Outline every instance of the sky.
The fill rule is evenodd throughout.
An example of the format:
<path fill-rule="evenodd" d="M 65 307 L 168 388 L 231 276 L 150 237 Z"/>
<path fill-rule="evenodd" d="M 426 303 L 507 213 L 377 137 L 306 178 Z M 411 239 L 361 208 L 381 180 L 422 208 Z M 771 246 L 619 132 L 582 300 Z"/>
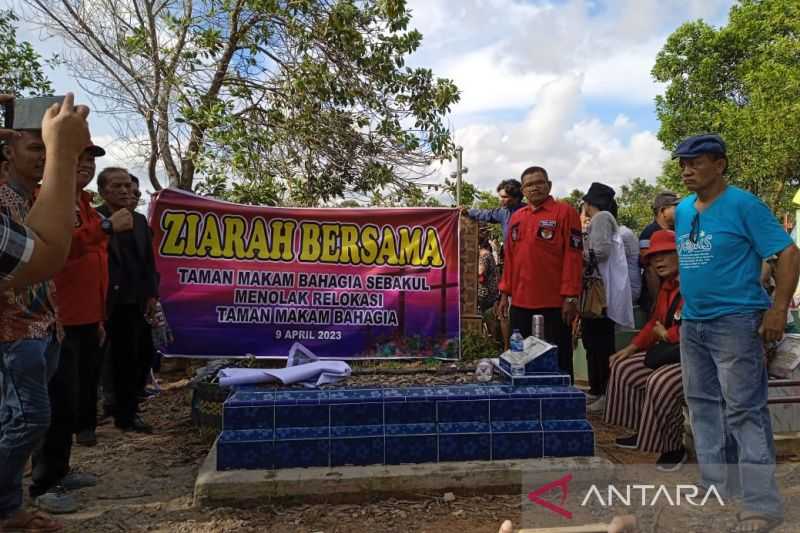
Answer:
<path fill-rule="evenodd" d="M 700 18 L 716 26 L 725 24 L 732 0 L 406 0 L 413 13 L 411 25 L 423 33 L 423 45 L 410 59 L 410 65 L 431 68 L 436 76 L 451 78 L 461 90 L 461 99 L 446 120 L 456 143 L 464 148 L 465 179 L 483 189 L 492 191 L 501 179 L 518 178 L 524 168 L 534 165 L 546 167 L 551 177 L 554 195 L 563 196 L 576 187 L 585 190 L 592 181 L 601 181 L 616 188 L 637 176 L 654 182 L 668 153 L 655 136 L 659 127 L 653 98 L 663 90 L 650 76 L 656 55 L 670 33 L 684 22 Z M 107 148 L 108 154 L 97 166 L 121 165 L 144 177 L 144 160 L 135 149 L 118 140 L 110 116 L 95 112 L 90 118 L 94 142 Z M 23 23 L 17 38 L 30 41 L 44 57 L 63 51 L 63 41 L 47 38 Z M 47 72 L 58 94 L 72 89 L 80 101 L 92 101 L 73 81 L 66 67 Z M 436 165 L 426 183 L 437 183 L 455 169 L 453 162 Z M 17 0 L 0 0 L 11 5 Z"/>

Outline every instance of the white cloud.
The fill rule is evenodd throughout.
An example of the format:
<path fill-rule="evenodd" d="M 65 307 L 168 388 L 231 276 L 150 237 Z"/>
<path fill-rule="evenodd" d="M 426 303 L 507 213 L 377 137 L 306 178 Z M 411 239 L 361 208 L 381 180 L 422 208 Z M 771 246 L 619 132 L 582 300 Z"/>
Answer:
<path fill-rule="evenodd" d="M 650 74 L 657 54 L 669 34 L 684 22 L 700 17 L 721 24 L 733 0 L 568 0 L 561 2 L 510 0 L 410 0 L 410 5 L 416 12 L 411 24 L 423 32 L 425 42 L 414 58 L 416 63 L 432 67 L 436 74 L 452 78 L 461 90 L 462 98 L 450 118 L 456 143 L 464 147 L 464 161 L 469 170 L 466 179 L 482 188 L 492 190 L 500 178 L 517 177 L 525 167 L 536 164 L 546 167 L 553 176 L 555 194 L 565 194 L 573 188 L 585 188 L 593 181 L 602 181 L 617 188 L 635 176 L 652 180 L 660 174 L 662 162 L 667 155 L 653 132 L 653 100 L 664 89 L 653 81 Z M 441 177 L 451 174 L 455 166 L 451 162 L 438 169 Z"/>
<path fill-rule="evenodd" d="M 607 124 L 595 118 L 576 120 L 576 112 L 582 96 L 580 90 L 581 76 L 566 76 L 544 86 L 536 96 L 537 104 L 521 122 L 484 123 L 467 125 L 455 131 L 455 141 L 464 148 L 464 163 L 469 169 L 466 179 L 483 189 L 493 189 L 498 181 L 510 177 L 518 178 L 524 168 L 533 165 L 543 166 L 548 170 L 554 183 L 554 195 L 564 195 L 574 188 L 586 189 L 592 181 L 601 181 L 617 188 L 635 176 L 652 180 L 659 175 L 662 162 L 667 155 L 652 131 L 640 131 L 628 136 L 631 125 L 628 118 L 623 115 L 617 116 L 613 124 Z M 453 164 L 445 164 L 439 172 L 443 178 L 455 169 Z"/>

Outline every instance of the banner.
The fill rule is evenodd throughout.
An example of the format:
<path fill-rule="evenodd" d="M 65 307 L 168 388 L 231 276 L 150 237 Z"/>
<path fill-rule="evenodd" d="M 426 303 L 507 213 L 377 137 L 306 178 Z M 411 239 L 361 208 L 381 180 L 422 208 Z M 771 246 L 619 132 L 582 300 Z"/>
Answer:
<path fill-rule="evenodd" d="M 245 356 L 286 357 L 293 343 L 300 342 L 322 358 L 457 357 L 459 352 L 460 306 L 458 244 L 458 209 L 435 208 L 393 209 L 359 208 L 274 208 L 246 206 L 208 199 L 169 188 L 160 192 L 150 209 L 158 269 L 161 277 L 160 296 L 176 340 L 165 351 L 174 356 L 213 357 Z"/>

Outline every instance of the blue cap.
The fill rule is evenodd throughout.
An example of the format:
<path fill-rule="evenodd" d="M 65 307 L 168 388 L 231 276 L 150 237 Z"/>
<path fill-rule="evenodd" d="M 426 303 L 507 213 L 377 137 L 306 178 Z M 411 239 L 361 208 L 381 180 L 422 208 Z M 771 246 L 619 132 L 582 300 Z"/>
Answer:
<path fill-rule="evenodd" d="M 726 155 L 726 145 L 722 138 L 716 134 L 702 134 L 689 137 L 685 139 L 677 146 L 672 155 L 672 159 L 683 158 L 694 158 L 704 154 L 717 154 Z"/>

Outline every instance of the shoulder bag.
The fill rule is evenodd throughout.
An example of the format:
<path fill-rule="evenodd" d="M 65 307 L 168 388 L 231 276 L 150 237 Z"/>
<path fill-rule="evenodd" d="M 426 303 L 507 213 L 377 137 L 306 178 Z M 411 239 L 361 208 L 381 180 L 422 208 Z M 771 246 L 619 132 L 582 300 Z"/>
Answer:
<path fill-rule="evenodd" d="M 602 318 L 607 305 L 606 293 L 604 283 L 599 271 L 597 259 L 593 250 L 589 250 L 589 260 L 584 270 L 582 287 L 582 291 L 579 300 L 578 310 L 581 317 L 589 319 Z"/>
<path fill-rule="evenodd" d="M 665 365 L 680 363 L 680 343 L 671 343 L 660 341 L 646 352 L 644 364 L 650 369 L 655 370 Z M 674 317 L 676 310 L 682 299 L 680 292 L 678 292 L 673 299 L 668 309 L 664 325 L 667 330 L 675 323 Z"/>

